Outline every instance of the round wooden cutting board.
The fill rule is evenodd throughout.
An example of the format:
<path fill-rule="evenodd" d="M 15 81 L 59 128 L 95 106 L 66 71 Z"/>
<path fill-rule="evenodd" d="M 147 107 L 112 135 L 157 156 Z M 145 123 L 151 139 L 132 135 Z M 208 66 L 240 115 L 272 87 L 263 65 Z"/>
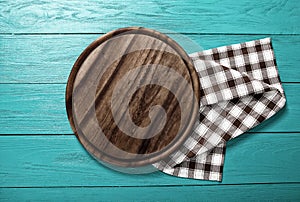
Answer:
<path fill-rule="evenodd" d="M 66 105 L 68 117 L 72 128 L 83 147 L 98 160 L 117 166 L 126 167 L 136 167 L 152 164 L 167 157 L 182 145 L 190 133 L 197 118 L 199 103 L 199 80 L 191 60 L 182 48 L 174 41 L 165 35 L 153 30 L 137 27 L 130 27 L 113 31 L 99 38 L 87 47 L 79 57 L 75 63 L 69 77 L 66 90 Z"/>

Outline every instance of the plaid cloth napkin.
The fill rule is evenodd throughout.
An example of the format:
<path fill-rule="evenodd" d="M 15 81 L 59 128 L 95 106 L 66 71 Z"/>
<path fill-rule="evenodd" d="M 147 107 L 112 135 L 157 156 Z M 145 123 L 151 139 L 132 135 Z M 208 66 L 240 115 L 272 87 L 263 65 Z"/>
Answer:
<path fill-rule="evenodd" d="M 227 141 L 240 135 L 272 116 L 284 106 L 286 101 L 284 93 L 277 70 L 274 54 L 270 38 L 263 39 L 206 50 L 202 52 L 194 53 L 190 55 L 193 61 L 199 76 L 201 91 L 199 118 L 196 123 L 194 130 L 181 148 L 166 159 L 153 165 L 163 172 L 172 175 L 180 177 L 209 180 L 222 181 L 222 176 L 226 143 Z"/>

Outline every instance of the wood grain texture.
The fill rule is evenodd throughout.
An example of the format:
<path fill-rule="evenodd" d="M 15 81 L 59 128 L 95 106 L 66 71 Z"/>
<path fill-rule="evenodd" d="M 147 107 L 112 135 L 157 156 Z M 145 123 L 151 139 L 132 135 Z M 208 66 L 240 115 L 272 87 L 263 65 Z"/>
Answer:
<path fill-rule="evenodd" d="M 35 84 L 31 85 L 26 85 L 2 84 L 0 87 L 0 99 L 2 102 L 0 109 L 0 118 L 2 133 L 10 134 L 8 133 L 17 134 L 21 133 L 28 134 L 40 134 L 44 133 L 55 134 L 60 130 L 61 134 L 68 133 L 72 133 L 65 110 L 65 102 L 64 97 L 65 89 L 65 85 L 60 84 L 42 85 Z"/>
<path fill-rule="evenodd" d="M 182 145 L 192 129 L 198 115 L 200 94 L 199 79 L 191 59 L 177 43 L 165 35 L 153 30 L 137 27 L 132 27 L 115 30 L 97 39 L 85 49 L 76 61 L 71 71 L 66 88 L 66 108 L 71 127 L 83 146 L 94 156 L 98 159 L 117 166 L 130 167 L 149 165 L 167 157 Z M 164 111 L 164 116 L 160 110 L 150 110 L 155 106 L 160 106 Z"/>
<path fill-rule="evenodd" d="M 241 201 L 239 200 L 248 201 L 296 201 L 300 199 L 300 184 L 273 184 L 269 185 L 265 184 L 259 184 L 257 185 L 242 185 L 238 186 L 234 185 L 220 186 L 183 186 L 161 187 L 84 187 L 47 188 L 24 188 L 20 189 L 16 188 L 4 188 L 0 189 L 0 200 L 5 201 L 39 201 L 44 200 L 46 195 L 48 201 L 79 201 L 83 198 L 88 201 L 168 201 Z"/>
<path fill-rule="evenodd" d="M 65 111 L 65 102 L 64 98 L 65 88 L 65 84 L 0 84 L 0 134 L 73 134 L 68 122 L 67 115 Z M 283 87 L 287 97 L 287 103 L 285 108 L 278 112 L 275 116 L 256 127 L 251 131 L 262 132 L 300 132 L 300 125 L 297 121 L 300 115 L 299 103 L 300 97 L 299 91 L 300 85 L 298 84 L 284 84 Z"/>
<path fill-rule="evenodd" d="M 73 65 L 79 55 L 92 41 L 101 36 L 101 34 L 93 35 L 20 35 L 14 35 L 8 36 L 4 35 L 0 35 L 0 46 L 2 50 L 0 53 L 0 66 L 1 70 L 0 77 L 0 83 L 66 83 L 70 72 Z M 205 49 L 214 48 L 220 46 L 249 41 L 271 36 L 280 75 L 283 82 L 300 82 L 300 70 L 297 65 L 300 64 L 299 52 L 300 48 L 300 36 L 261 35 L 183 35 L 194 41 Z M 195 52 L 200 50 L 196 48 L 191 49 L 190 44 L 177 40 L 186 51 Z M 176 34 L 169 35 L 174 38 L 178 37 Z"/>
<path fill-rule="evenodd" d="M 300 182 L 300 175 L 299 171 L 300 165 L 298 158 L 300 150 L 300 133 L 289 134 L 285 133 L 278 133 L 276 134 L 246 134 L 229 142 L 227 149 L 224 168 L 224 177 L 222 183 L 210 181 L 194 180 L 176 177 L 167 175 L 161 172 L 139 175 L 133 175 L 121 173 L 115 171 L 104 167 L 91 157 L 83 148 L 74 136 L 14 136 L 0 137 L 0 187 L 19 187 L 86 186 L 153 186 L 180 185 L 225 184 L 266 183 L 277 183 Z"/>
<path fill-rule="evenodd" d="M 64 0 L 48 1 L 29 1 L 21 0 L 11 1 L 1 1 L 0 9 L 0 29 L 2 33 L 81 33 L 100 32 L 104 33 L 117 28 L 131 26 L 142 26 L 156 29 L 165 28 L 178 32 L 191 33 L 248 33 L 281 34 L 285 33 L 290 34 L 299 34 L 300 30 L 299 23 L 299 4 L 297 0 L 284 1 L 278 0 L 269 1 L 253 0 L 236 1 L 230 0 L 221 1 L 215 0 L 198 0 L 178 1 L 174 0 L 168 1 L 160 1 L 154 0 L 138 2 L 134 0 L 95 1 L 82 3 L 82 1 L 74 0 L 70 1 Z"/>

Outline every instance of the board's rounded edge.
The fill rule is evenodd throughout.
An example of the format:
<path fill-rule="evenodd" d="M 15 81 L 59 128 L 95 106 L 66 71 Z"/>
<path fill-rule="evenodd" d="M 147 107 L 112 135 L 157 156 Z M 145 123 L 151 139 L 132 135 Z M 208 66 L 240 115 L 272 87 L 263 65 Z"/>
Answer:
<path fill-rule="evenodd" d="M 66 87 L 65 99 L 66 109 L 67 114 L 70 125 L 74 133 L 81 144 L 86 148 L 85 144 L 79 136 L 74 123 L 72 111 L 72 99 L 73 85 L 77 74 L 81 66 L 90 53 L 102 43 L 114 36 L 122 33 L 130 31 L 131 33 L 135 31 L 139 31 L 140 33 L 144 33 L 157 38 L 167 43 L 179 53 L 187 67 L 191 78 L 193 89 L 195 101 L 193 104 L 194 105 L 190 123 L 183 135 L 183 137 L 179 139 L 179 143 L 184 143 L 184 141 L 188 136 L 188 135 L 194 127 L 194 123 L 198 117 L 198 112 L 200 101 L 200 84 L 198 76 L 191 59 L 181 46 L 175 41 L 166 35 L 154 30 L 142 27 L 125 27 L 107 33 L 98 38 L 89 45 L 80 55 L 75 62 L 69 75 Z M 111 159 L 105 159 L 107 163 L 112 163 L 115 165 L 127 167 L 130 166 L 135 167 L 144 166 L 150 163 L 154 163 L 165 158 L 172 153 L 175 152 L 179 145 L 177 144 L 172 147 L 158 158 L 158 156 L 150 158 L 147 162 L 141 162 L 134 164 L 126 164 L 118 162 L 119 161 L 112 162 Z M 99 156 L 96 155 L 87 150 L 90 154 L 98 160 Z"/>

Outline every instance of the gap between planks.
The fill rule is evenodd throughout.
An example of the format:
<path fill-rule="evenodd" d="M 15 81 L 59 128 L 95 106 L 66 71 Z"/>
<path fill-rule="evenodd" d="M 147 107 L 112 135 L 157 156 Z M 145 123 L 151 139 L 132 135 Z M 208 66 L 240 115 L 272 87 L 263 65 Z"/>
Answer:
<path fill-rule="evenodd" d="M 265 182 L 267 183 L 246 183 L 226 184 L 195 184 L 175 185 L 151 185 L 131 186 L 126 186 L 122 185 L 118 186 L 26 186 L 18 187 L 16 186 L 0 187 L 0 189 L 3 188 L 18 188 L 22 189 L 22 188 L 26 189 L 30 188 L 34 189 L 39 188 L 131 188 L 150 187 L 194 187 L 198 187 L 211 186 L 209 187 L 216 186 L 239 186 L 258 185 L 276 185 L 289 184 L 293 184 L 300 185 L 300 182 L 269 182 L 271 183 Z"/>
<path fill-rule="evenodd" d="M 245 36 L 247 35 L 256 36 L 254 35 L 261 36 L 300 36 L 300 34 L 290 33 L 292 34 L 284 34 L 276 33 L 272 34 L 268 33 L 202 33 L 184 32 L 164 32 L 164 34 L 173 34 L 192 35 L 200 35 L 198 36 L 205 35 L 224 35 L 231 36 L 229 35 L 236 36 Z M 90 32 L 66 33 L 42 33 L 34 32 L 32 33 L 0 33 L 0 36 L 4 36 L 27 35 L 100 35 L 107 34 L 103 32 Z"/>

